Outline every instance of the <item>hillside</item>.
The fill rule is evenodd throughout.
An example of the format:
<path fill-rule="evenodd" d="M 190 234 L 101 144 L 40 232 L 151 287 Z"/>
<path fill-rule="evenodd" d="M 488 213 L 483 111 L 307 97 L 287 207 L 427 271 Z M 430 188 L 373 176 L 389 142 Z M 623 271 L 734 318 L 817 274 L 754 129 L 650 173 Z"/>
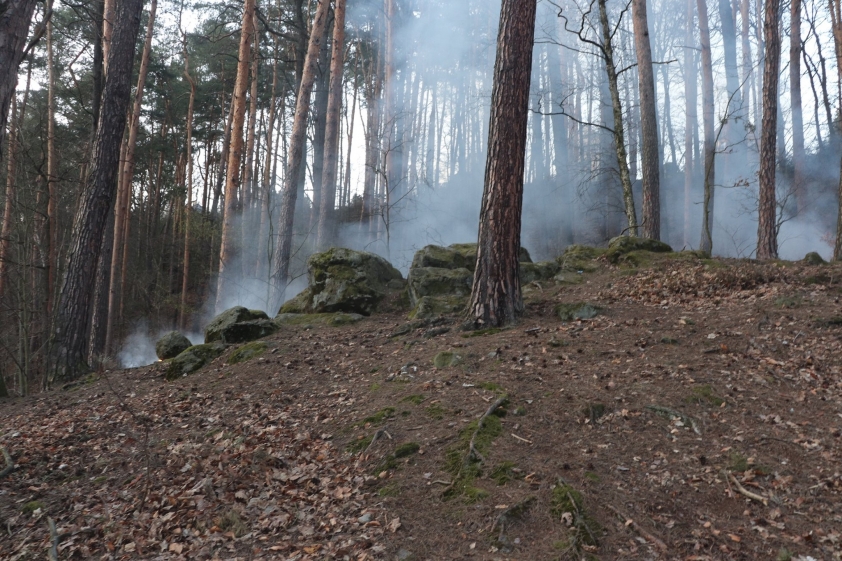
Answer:
<path fill-rule="evenodd" d="M 96 373 L 79 386 L 0 403 L 0 441 L 19 468 L 0 479 L 0 559 L 40 559 L 57 542 L 58 559 L 666 559 L 842 559 L 842 266 L 702 259 L 694 254 L 637 254 L 614 266 L 597 259 L 559 285 L 532 283 L 525 288 L 527 312 L 519 326 L 500 331 L 462 333 L 455 317 L 408 323 L 405 310 L 379 314 L 348 326 L 293 325 L 268 338 L 262 355 L 230 366 L 230 351 L 193 376 L 166 383 L 162 366 Z M 558 305 L 588 302 L 590 319 L 561 321 Z"/>

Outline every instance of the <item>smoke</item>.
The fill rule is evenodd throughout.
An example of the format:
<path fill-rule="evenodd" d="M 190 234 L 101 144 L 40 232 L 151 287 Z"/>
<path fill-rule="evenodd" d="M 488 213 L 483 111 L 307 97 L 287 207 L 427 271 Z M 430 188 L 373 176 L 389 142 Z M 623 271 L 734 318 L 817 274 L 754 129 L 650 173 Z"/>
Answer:
<path fill-rule="evenodd" d="M 155 350 L 155 342 L 169 330 L 165 329 L 159 329 L 151 330 L 146 320 L 141 320 L 133 325 L 130 332 L 117 356 L 117 360 L 122 368 L 133 368 L 153 364 L 158 360 Z M 202 343 L 204 338 L 202 333 L 189 332 L 184 334 L 194 345 Z"/>

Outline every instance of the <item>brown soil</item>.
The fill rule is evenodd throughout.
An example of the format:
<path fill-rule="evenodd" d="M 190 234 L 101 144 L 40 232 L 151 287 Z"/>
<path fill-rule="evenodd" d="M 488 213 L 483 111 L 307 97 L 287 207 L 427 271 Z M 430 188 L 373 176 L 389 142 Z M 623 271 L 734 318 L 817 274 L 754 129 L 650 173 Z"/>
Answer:
<path fill-rule="evenodd" d="M 1 403 L 0 444 L 12 454 L 19 469 L 0 480 L 0 559 L 43 559 L 52 542 L 47 518 L 55 520 L 59 558 L 264 559 L 805 559 L 842 560 L 842 267 L 650 257 L 636 268 L 602 265 L 579 284 L 526 288 L 527 313 L 518 327 L 469 337 L 452 317 L 390 338 L 406 321 L 405 312 L 383 313 L 346 328 L 294 326 L 267 340 L 272 348 L 259 358 L 228 367 L 223 356 L 201 372 L 172 383 L 163 382 L 161 366 L 102 373 L 74 388 Z M 592 320 L 562 323 L 553 312 L 555 304 L 586 301 L 606 308 Z M 480 432 L 475 456 L 465 459 L 467 444 L 478 421 L 503 394 L 507 399 L 485 426 L 500 427 L 499 434 Z M 432 358 L 443 350 L 461 355 L 460 364 L 435 369 Z M 466 466 L 456 486 L 447 457 Z"/>

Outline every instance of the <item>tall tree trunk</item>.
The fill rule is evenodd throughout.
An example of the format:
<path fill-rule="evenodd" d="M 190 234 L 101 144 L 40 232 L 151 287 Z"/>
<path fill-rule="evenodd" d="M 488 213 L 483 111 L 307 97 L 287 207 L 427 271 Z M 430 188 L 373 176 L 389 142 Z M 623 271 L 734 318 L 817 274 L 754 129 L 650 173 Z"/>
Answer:
<path fill-rule="evenodd" d="M 801 14 L 802 0 L 791 0 L 791 21 L 789 73 L 793 139 L 793 165 L 794 169 L 793 186 L 796 196 L 796 201 L 799 213 L 806 210 L 806 197 L 804 179 L 804 160 L 805 156 L 801 83 Z"/>
<path fill-rule="evenodd" d="M 638 225 L 636 215 L 632 183 L 629 170 L 625 142 L 624 125 L 617 73 L 612 42 L 613 34 L 607 15 L 606 0 L 597 0 L 599 7 L 599 15 L 602 32 L 602 42 L 601 49 L 607 72 L 609 93 L 612 101 L 614 146 L 616 153 L 618 166 L 623 194 L 624 206 L 628 227 L 629 235 L 638 236 Z"/>
<path fill-rule="evenodd" d="M 316 80 L 314 97 L 312 122 L 314 132 L 313 136 L 312 185 L 312 203 L 307 214 L 308 221 L 307 228 L 308 236 L 313 235 L 311 243 L 315 245 L 322 198 L 322 187 L 324 172 L 326 126 L 326 120 L 328 108 L 330 75 L 330 68 L 329 27 L 331 19 L 329 13 L 325 33 L 325 39 L 320 48 L 318 68 L 319 73 Z"/>
<path fill-rule="evenodd" d="M 322 196 L 317 241 L 317 247 L 324 249 L 333 245 L 336 238 L 336 225 L 334 211 L 336 192 L 337 158 L 342 99 L 344 55 L 345 21 L 345 0 L 336 0 L 334 11 L 334 25 L 332 55 L 330 73 L 330 85 L 326 125 L 324 152 L 324 167 L 322 180 Z"/>
<path fill-rule="evenodd" d="M 766 53 L 764 68 L 763 99 L 763 114 L 760 153 L 758 225 L 758 243 L 756 255 L 758 259 L 774 259 L 778 256 L 776 218 L 776 181 L 775 177 L 778 107 L 778 85 L 780 50 L 779 12 L 780 0 L 767 0 L 765 9 L 764 30 Z"/>
<path fill-rule="evenodd" d="M 514 323 L 524 310 L 519 275 L 519 258 L 523 186 L 531 73 L 536 10 L 536 0 L 502 0 L 490 114 L 487 158 L 479 227 L 477 259 L 468 310 L 468 322 L 477 327 L 491 327 Z"/>
<path fill-rule="evenodd" d="M 313 22 L 300 89 L 297 97 L 293 129 L 289 142 L 289 164 L 285 173 L 278 241 L 275 251 L 272 292 L 273 308 L 282 302 L 288 278 L 291 255 L 295 206 L 297 195 L 297 181 L 301 168 L 308 116 L 310 107 L 310 99 L 316 75 L 318 58 L 321 45 L 324 39 L 328 14 L 329 0 L 319 0 Z"/>
<path fill-rule="evenodd" d="M 215 311 L 219 313 L 226 297 L 228 285 L 236 274 L 234 266 L 239 256 L 237 238 L 235 230 L 237 223 L 236 209 L 237 195 L 240 185 L 240 168 L 243 149 L 243 130 L 246 108 L 246 96 L 249 83 L 249 60 L 250 48 L 253 40 L 255 0 L 244 0 L 244 8 L 239 48 L 237 72 L 232 103 L 232 115 L 231 138 L 228 156 L 220 250 Z"/>
<path fill-rule="evenodd" d="M 653 69 L 646 10 L 646 0 L 632 0 L 632 9 L 636 57 L 638 65 L 642 146 L 641 156 L 643 187 L 642 222 L 641 228 L 643 237 L 656 240 L 660 240 L 660 192 L 658 130 L 656 114 L 656 102 Z"/>
<path fill-rule="evenodd" d="M 45 307 L 46 317 L 50 318 L 52 314 L 56 285 L 56 271 L 58 264 L 58 185 L 57 156 L 55 142 L 55 103 L 56 73 L 53 46 L 53 26 L 52 18 L 47 23 L 46 37 L 47 41 L 48 90 L 47 95 L 48 116 L 47 127 L 47 176 L 46 180 L 48 188 L 47 223 L 48 235 L 47 270 L 47 292 L 45 300 Z M 52 0 L 47 3 L 47 11 L 52 12 Z"/>
<path fill-rule="evenodd" d="M 17 96 L 12 96 L 11 104 L 10 129 L 7 157 L 7 173 L 2 227 L 0 227 L 0 302 L 3 301 L 11 256 L 10 252 L 11 244 L 13 210 L 17 203 L 17 183 L 16 179 L 20 129 L 23 119 L 17 116 Z M 31 77 L 31 63 L 28 70 L 27 91 L 29 86 L 29 77 Z"/>
<path fill-rule="evenodd" d="M 829 10 L 831 14 L 831 20 L 837 64 L 837 86 L 842 88 L 842 49 L 842 0 L 829 0 Z M 838 214 L 836 238 L 833 255 L 833 261 L 842 261 L 842 163 L 840 163 L 840 175 L 838 193 Z M 839 138 L 838 123 L 829 123 L 831 131 L 835 131 L 835 136 Z"/>
<path fill-rule="evenodd" d="M 136 144 L 145 83 L 148 70 L 157 4 L 157 0 L 151 0 L 148 23 L 132 110 L 128 136 L 124 144 L 125 153 L 122 159 L 122 168 L 118 177 L 118 203 L 116 208 L 115 225 L 110 277 L 109 308 L 106 332 L 106 352 L 113 352 L 116 325 L 120 317 L 125 296 L 118 287 L 123 287 L 125 282 L 122 266 L 128 255 L 128 227 L 135 162 L 134 156 Z"/>
<path fill-rule="evenodd" d="M 243 215 L 241 235 L 242 239 L 241 244 L 243 255 L 242 261 L 243 273 L 245 277 L 252 275 L 254 268 L 255 255 L 254 246 L 254 215 L 252 202 L 254 198 L 256 170 L 257 166 L 255 149 L 257 113 L 258 109 L 258 74 L 260 54 L 259 47 L 259 37 L 256 12 L 253 22 L 253 41 L 251 53 L 251 76 L 249 100 L 249 113 L 245 154 L 246 160 L 243 170 L 242 193 L 243 193 L 242 210 Z"/>
<path fill-rule="evenodd" d="M 702 232 L 699 250 L 709 253 L 712 251 L 712 236 L 714 201 L 715 167 L 714 101 L 711 46 L 706 0 L 697 0 L 700 39 L 702 56 L 702 99 L 704 138 L 704 195 L 702 209 Z"/>
<path fill-rule="evenodd" d="M 93 149 L 92 166 L 76 214 L 68 253 L 69 257 L 62 284 L 50 343 L 47 380 L 50 384 L 77 378 L 86 371 L 87 330 L 95 278 L 95 273 L 108 213 L 113 203 L 121 140 L 125 128 L 135 47 L 143 4 L 141 0 L 123 0 L 118 4 L 113 34 L 108 56 L 108 72 L 106 77 L 100 116 L 100 124 Z"/>
<path fill-rule="evenodd" d="M 178 326 L 182 329 L 188 330 L 188 304 L 187 300 L 190 266 L 190 234 L 193 199 L 193 160 L 192 137 L 194 106 L 196 94 L 196 84 L 190 73 L 189 56 L 187 49 L 187 38 L 185 33 L 183 41 L 184 75 L 190 86 L 190 93 L 186 121 L 186 173 L 187 203 L 185 209 L 184 240 L 181 296 L 179 310 Z"/>
<path fill-rule="evenodd" d="M 686 23 L 684 57 L 684 76 L 686 109 L 685 118 L 684 161 L 684 247 L 690 247 L 690 230 L 692 195 L 692 189 L 696 162 L 695 161 L 694 138 L 698 129 L 697 98 L 697 69 L 695 49 L 693 48 L 694 42 L 695 0 L 686 0 Z"/>
<path fill-rule="evenodd" d="M 23 58 L 23 51 L 26 44 L 27 35 L 34 11 L 36 0 L 7 0 L 0 11 L 0 160 L 4 157 L 3 145 L 7 127 L 7 120 L 12 97 L 15 95 L 18 68 Z"/>
<path fill-rule="evenodd" d="M 386 184 L 385 188 L 398 200 L 400 191 L 405 183 L 404 171 L 401 167 L 403 156 L 400 120 L 401 116 L 397 112 L 397 81 L 395 55 L 396 43 L 394 38 L 396 23 L 396 0 L 385 0 L 385 44 L 383 48 L 385 56 L 384 102 L 383 117 L 385 130 L 384 134 L 386 155 Z"/>

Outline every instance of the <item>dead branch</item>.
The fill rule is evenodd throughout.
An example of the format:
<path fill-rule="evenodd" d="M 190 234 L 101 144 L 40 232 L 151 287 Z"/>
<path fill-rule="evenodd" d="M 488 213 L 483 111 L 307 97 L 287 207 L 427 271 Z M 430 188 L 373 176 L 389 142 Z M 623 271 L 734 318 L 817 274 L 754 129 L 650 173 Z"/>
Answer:
<path fill-rule="evenodd" d="M 739 493 L 753 500 L 760 502 L 766 506 L 768 506 L 768 499 L 760 495 L 751 492 L 745 489 L 734 476 L 733 474 L 729 473 L 727 475 L 728 480 L 735 485 L 736 488 Z"/>
<path fill-rule="evenodd" d="M 50 533 L 51 546 L 48 553 L 50 561 L 58 561 L 58 546 L 59 536 L 57 532 L 55 521 L 50 517 L 48 517 L 48 525 Z"/>
<path fill-rule="evenodd" d="M 619 518 L 623 520 L 626 526 L 630 526 L 645 539 L 655 545 L 660 550 L 664 552 L 668 551 L 668 547 L 662 540 L 645 530 L 636 522 L 632 519 L 626 516 L 613 506 L 609 504 L 605 505 L 616 514 Z"/>
<path fill-rule="evenodd" d="M 362 454 L 364 455 L 368 453 L 374 445 L 379 438 L 385 435 L 387 438 L 392 439 L 392 436 L 387 432 L 386 428 L 381 428 L 374 434 L 370 443 Z"/>
<path fill-rule="evenodd" d="M 485 412 L 479 419 L 477 423 L 477 427 L 473 433 L 469 442 L 467 451 L 463 460 L 460 465 L 459 471 L 455 476 L 449 486 L 445 489 L 444 493 L 448 493 L 461 477 L 464 470 L 472 461 L 483 462 L 482 455 L 476 450 L 475 443 L 477 436 L 484 426 L 485 420 L 491 415 L 508 400 L 508 396 L 504 394 L 497 399 Z"/>
<path fill-rule="evenodd" d="M 536 500 L 536 496 L 530 496 L 504 510 L 495 520 L 491 528 L 490 533 L 493 533 L 496 528 L 500 527 L 500 532 L 497 541 L 502 542 L 505 536 L 504 532 L 507 523 L 522 516 L 525 512 Z"/>
<path fill-rule="evenodd" d="M 1 451 L 7 466 L 0 472 L 0 479 L 1 479 L 12 472 L 15 471 L 16 467 L 13 460 L 8 452 L 4 447 L 0 447 L 0 453 Z"/>

